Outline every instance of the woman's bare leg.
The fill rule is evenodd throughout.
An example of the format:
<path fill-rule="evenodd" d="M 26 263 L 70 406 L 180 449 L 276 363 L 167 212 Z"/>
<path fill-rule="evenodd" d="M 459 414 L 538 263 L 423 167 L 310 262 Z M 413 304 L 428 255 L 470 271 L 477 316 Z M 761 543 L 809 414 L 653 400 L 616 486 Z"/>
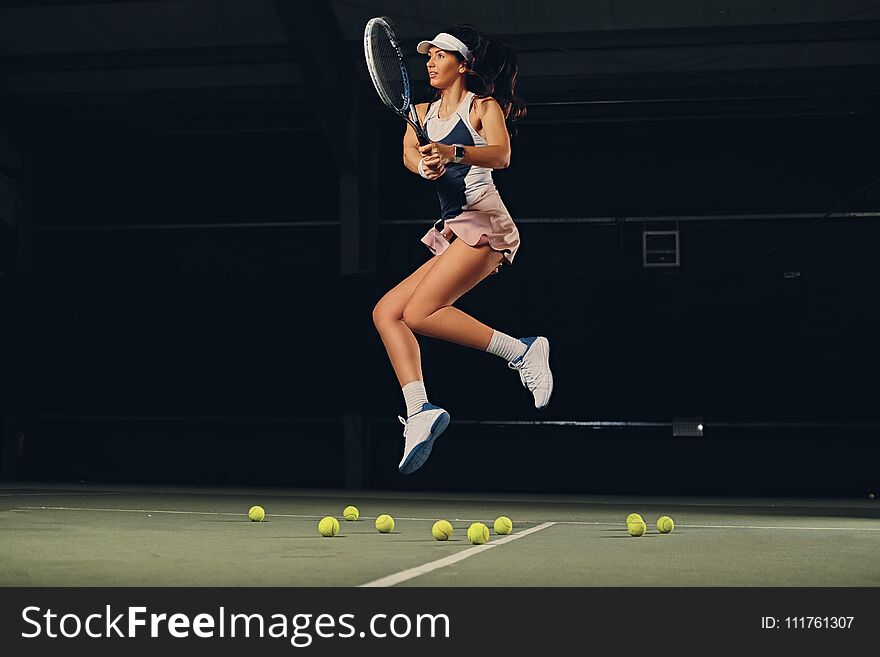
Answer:
<path fill-rule="evenodd" d="M 485 351 L 493 335 L 493 329 L 451 305 L 494 271 L 504 256 L 487 245 L 473 247 L 457 238 L 441 255 L 435 258 L 436 264 L 427 271 L 410 295 L 402 314 L 403 323 L 413 332 Z"/>
<path fill-rule="evenodd" d="M 373 309 L 372 318 L 385 347 L 401 388 L 411 382 L 423 380 L 419 345 L 412 331 L 403 320 L 403 313 L 412 293 L 427 273 L 443 255 L 433 257 L 384 295 Z"/>

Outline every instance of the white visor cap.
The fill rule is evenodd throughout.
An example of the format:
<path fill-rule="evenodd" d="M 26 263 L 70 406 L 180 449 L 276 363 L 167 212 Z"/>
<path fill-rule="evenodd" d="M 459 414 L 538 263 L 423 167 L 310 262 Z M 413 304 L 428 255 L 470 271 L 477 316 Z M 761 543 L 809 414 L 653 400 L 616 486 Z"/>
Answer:
<path fill-rule="evenodd" d="M 419 43 L 417 47 L 417 52 L 424 54 L 428 54 L 432 45 L 442 50 L 458 52 L 469 62 L 472 58 L 472 53 L 464 43 L 456 37 L 445 32 L 441 32 L 435 36 L 433 40 L 426 40 Z"/>

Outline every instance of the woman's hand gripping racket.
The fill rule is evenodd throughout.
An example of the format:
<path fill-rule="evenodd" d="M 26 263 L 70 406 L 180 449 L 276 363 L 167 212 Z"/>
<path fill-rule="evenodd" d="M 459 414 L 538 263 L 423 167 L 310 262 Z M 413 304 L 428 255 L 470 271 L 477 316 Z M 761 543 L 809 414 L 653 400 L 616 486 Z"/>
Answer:
<path fill-rule="evenodd" d="M 418 115 L 411 101 L 411 92 L 410 81 L 404 58 L 392 28 L 384 17 L 370 19 L 366 25 L 364 35 L 364 48 L 367 67 L 372 81 L 379 96 L 385 105 L 410 124 L 414 130 L 420 144 L 424 146 L 431 143 L 419 120 Z"/>

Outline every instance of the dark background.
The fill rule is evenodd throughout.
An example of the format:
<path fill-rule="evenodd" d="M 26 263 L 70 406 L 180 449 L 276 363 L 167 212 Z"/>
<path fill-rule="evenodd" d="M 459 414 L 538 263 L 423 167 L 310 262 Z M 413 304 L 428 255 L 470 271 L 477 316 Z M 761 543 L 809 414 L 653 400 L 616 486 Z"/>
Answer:
<path fill-rule="evenodd" d="M 228 2 L 0 2 L 0 311 L 4 478 L 507 491 L 726 494 L 863 495 L 879 487 L 880 415 L 877 402 L 880 173 L 880 8 L 869 2 L 668 2 L 657 8 L 626 2 L 586 7 L 582 3 Z M 431 256 L 419 240 L 436 217 L 434 190 L 400 166 L 401 123 L 375 98 L 361 58 L 362 24 L 373 15 L 391 16 L 407 50 L 448 23 L 466 19 L 500 36 L 520 54 L 519 91 L 531 109 L 513 144 L 512 166 L 494 176 L 523 238 L 514 266 L 483 282 L 456 305 L 510 336 L 548 335 L 556 386 L 551 406 L 538 414 L 516 374 L 493 356 L 420 336 L 429 399 L 449 410 L 454 420 L 429 465 L 408 479 L 398 474 L 403 398 L 369 313 L 382 294 Z M 679 230 L 680 267 L 644 268 L 641 242 L 644 230 Z M 673 437 L 672 418 L 703 417 L 703 438 Z M 428 95 L 422 62 L 409 61 L 420 100 Z M 515 424 L 543 420 L 576 424 Z"/>

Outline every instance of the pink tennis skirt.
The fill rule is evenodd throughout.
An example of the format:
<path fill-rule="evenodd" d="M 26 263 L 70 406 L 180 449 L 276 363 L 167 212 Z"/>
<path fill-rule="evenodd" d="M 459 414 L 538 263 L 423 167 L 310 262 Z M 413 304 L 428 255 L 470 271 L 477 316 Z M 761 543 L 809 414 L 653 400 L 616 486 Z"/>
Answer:
<path fill-rule="evenodd" d="M 460 215 L 445 220 L 443 231 L 432 226 L 421 240 L 435 255 L 441 255 L 457 236 L 472 247 L 488 243 L 494 250 L 502 252 L 508 264 L 512 264 L 520 243 L 519 231 L 504 205 L 496 188 L 490 187 L 473 202 Z"/>

